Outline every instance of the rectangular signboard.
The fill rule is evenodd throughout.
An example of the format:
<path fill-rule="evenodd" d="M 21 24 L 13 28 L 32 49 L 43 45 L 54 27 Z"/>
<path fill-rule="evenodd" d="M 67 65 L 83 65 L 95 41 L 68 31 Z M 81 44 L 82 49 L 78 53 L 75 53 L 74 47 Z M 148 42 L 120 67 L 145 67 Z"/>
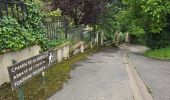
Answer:
<path fill-rule="evenodd" d="M 15 64 L 9 67 L 8 68 L 9 75 L 11 82 L 12 90 L 14 90 L 25 83 L 29 80 L 36 76 L 37 75 L 41 73 L 45 70 L 50 66 L 49 63 L 50 52 L 49 51 L 47 52 L 41 53 L 41 54 L 25 60 Z"/>

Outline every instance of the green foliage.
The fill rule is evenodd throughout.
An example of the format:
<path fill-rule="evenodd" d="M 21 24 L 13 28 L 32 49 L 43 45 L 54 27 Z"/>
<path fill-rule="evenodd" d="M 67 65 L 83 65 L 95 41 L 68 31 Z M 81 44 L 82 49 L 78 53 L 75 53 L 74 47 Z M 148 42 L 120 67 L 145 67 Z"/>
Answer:
<path fill-rule="evenodd" d="M 70 42 L 68 40 L 64 39 L 55 39 L 53 40 L 48 40 L 48 41 L 45 48 L 43 49 L 46 49 L 50 48 L 51 49 L 56 47 L 67 42 Z"/>
<path fill-rule="evenodd" d="M 107 5 L 106 6 L 106 10 L 102 17 L 101 15 L 101 19 L 100 23 L 101 22 L 99 26 L 99 29 L 103 30 L 106 36 L 109 37 L 114 38 L 114 35 L 115 31 L 119 31 L 125 33 L 125 32 L 129 32 L 129 33 L 134 35 L 139 36 L 144 34 L 144 29 L 143 29 L 141 21 L 142 21 L 141 18 L 137 17 L 141 14 L 136 14 L 132 9 L 124 7 L 126 6 L 125 4 L 119 4 L 119 5 L 116 3 L 112 3 Z M 124 6 L 123 8 L 122 5 Z"/>
<path fill-rule="evenodd" d="M 141 9 L 141 6 L 140 8 L 141 2 L 142 1 L 130 0 L 124 0 L 123 3 L 124 9 L 120 10 L 116 15 L 116 24 L 117 22 L 116 28 L 117 30 L 125 32 L 128 32 L 133 35 L 139 36 L 144 34 L 143 22 L 143 18 L 141 12 L 140 13 Z"/>
<path fill-rule="evenodd" d="M 35 34 L 40 35 L 38 34 L 44 35 L 45 32 L 43 22 L 42 24 L 43 20 L 43 19 L 45 16 L 41 11 L 41 6 L 38 4 L 34 2 L 29 2 L 27 3 L 28 11 L 28 15 L 27 19 L 24 23 L 24 26 L 31 31 L 33 31 Z"/>
<path fill-rule="evenodd" d="M 145 52 L 145 56 L 151 57 L 157 59 L 164 60 L 169 59 L 170 61 L 170 47 L 167 47 L 165 48 L 153 50 L 149 50 Z"/>
<path fill-rule="evenodd" d="M 120 41 L 119 39 L 120 43 L 125 41 L 125 33 L 120 32 Z"/>
<path fill-rule="evenodd" d="M 17 20 L 11 17 L 3 16 L 3 17 L 0 21 L 0 46 L 1 44 L 0 50 L 1 54 L 3 52 L 23 49 L 24 48 L 35 44 L 39 44 L 42 48 L 42 50 L 46 50 L 52 47 L 54 47 L 55 44 L 56 46 L 64 42 L 61 40 L 56 40 L 50 41 L 46 38 L 45 33 L 45 28 L 42 22 L 43 22 L 44 14 L 41 13 L 41 9 L 40 5 L 34 2 L 31 2 L 27 1 L 28 11 L 28 13 L 27 20 L 26 20 L 22 22 L 18 23 Z"/>
<path fill-rule="evenodd" d="M 169 46 L 169 40 L 167 32 L 165 32 L 164 33 L 169 25 L 168 18 L 169 13 L 170 15 L 170 1 L 168 0 L 123 0 L 124 8 L 125 9 L 120 10 L 116 15 L 116 22 L 117 30 L 126 32 L 126 31 L 135 36 L 138 39 L 135 39 L 135 41 L 139 41 L 137 40 L 143 38 L 142 42 L 146 39 L 146 44 L 149 48 L 154 49 L 162 48 L 167 46 L 168 44 Z M 146 34 L 146 38 L 144 39 L 143 37 L 144 35 L 145 34 Z"/>
<path fill-rule="evenodd" d="M 47 13 L 47 16 L 52 17 L 61 17 L 61 13 L 62 13 L 60 9 L 56 9 L 58 10 L 55 10 L 51 12 Z"/>
<path fill-rule="evenodd" d="M 116 26 L 117 30 L 124 32 L 130 32 L 130 34 L 136 35 L 138 36 L 144 34 L 144 29 L 142 27 L 140 19 L 135 16 L 131 11 L 127 10 L 123 11 L 120 11 L 116 16 Z"/>
<path fill-rule="evenodd" d="M 162 33 L 147 33 L 146 36 L 146 44 L 149 48 L 153 49 L 157 49 L 164 48 L 170 45 L 170 33 L 168 32 L 164 32 Z"/>
<path fill-rule="evenodd" d="M 25 47 L 35 43 L 35 37 L 29 34 L 31 34 L 31 33 L 17 22 L 16 20 L 11 17 L 8 17 L 4 16 L 0 22 L 0 45 L 1 45 L 0 49 L 1 53 L 3 50 L 19 50 Z"/>
<path fill-rule="evenodd" d="M 141 11 L 144 17 L 144 23 L 145 21 L 148 25 L 147 24 L 149 32 L 157 33 L 162 31 L 167 24 L 166 21 L 167 14 L 169 14 L 170 12 L 170 1 L 168 0 L 142 0 L 142 4 L 141 5 L 142 9 Z"/>
<path fill-rule="evenodd" d="M 113 3 L 108 3 L 105 7 L 105 12 L 101 15 L 100 15 L 99 19 L 100 19 L 98 24 L 97 25 L 96 30 L 99 31 L 103 31 L 106 38 L 109 39 L 114 37 L 115 29 L 116 25 L 115 20 L 115 14 L 120 10 L 118 6 L 119 5 L 117 5 Z"/>
<path fill-rule="evenodd" d="M 65 42 L 67 40 L 64 40 L 64 39 L 60 37 L 60 39 L 48 40 L 45 35 L 46 29 L 45 31 L 45 26 L 43 24 L 44 18 L 46 17 L 45 13 L 42 13 L 41 10 L 41 5 L 37 3 L 31 2 L 29 2 L 27 3 L 28 7 L 28 12 L 29 14 L 27 20 L 24 24 L 24 25 L 27 29 L 33 33 L 32 35 L 35 36 L 37 41 L 40 46 L 41 44 L 41 47 L 43 51 L 46 50 L 53 48 Z M 56 15 L 60 15 L 61 14 L 60 10 L 56 10 L 58 11 L 51 12 L 51 14 L 50 15 L 54 17 L 56 17 Z M 63 28 L 59 27 L 57 28 L 58 30 L 58 32 L 62 34 L 64 32 Z"/>
<path fill-rule="evenodd" d="M 146 30 L 150 33 L 158 33 L 162 31 L 163 31 L 163 30 L 167 24 L 166 22 L 166 18 L 167 16 L 170 12 L 170 1 L 168 0 L 139 0 L 141 1 L 137 0 L 124 0 L 124 4 L 128 6 L 131 12 L 132 11 L 139 19 L 140 17 L 143 22 L 143 25 L 145 29 Z"/>

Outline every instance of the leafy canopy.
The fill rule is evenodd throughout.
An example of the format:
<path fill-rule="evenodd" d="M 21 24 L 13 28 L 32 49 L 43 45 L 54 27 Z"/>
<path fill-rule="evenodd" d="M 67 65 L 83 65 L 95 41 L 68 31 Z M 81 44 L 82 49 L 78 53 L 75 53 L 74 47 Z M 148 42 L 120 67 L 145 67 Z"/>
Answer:
<path fill-rule="evenodd" d="M 52 8 L 55 9 L 60 8 L 60 9 L 62 12 L 62 14 L 68 16 L 74 20 L 75 24 L 76 25 L 81 24 L 90 25 L 88 24 L 93 24 L 97 23 L 97 19 L 98 15 L 102 13 L 104 10 L 104 6 L 107 1 L 108 0 L 52 0 Z"/>

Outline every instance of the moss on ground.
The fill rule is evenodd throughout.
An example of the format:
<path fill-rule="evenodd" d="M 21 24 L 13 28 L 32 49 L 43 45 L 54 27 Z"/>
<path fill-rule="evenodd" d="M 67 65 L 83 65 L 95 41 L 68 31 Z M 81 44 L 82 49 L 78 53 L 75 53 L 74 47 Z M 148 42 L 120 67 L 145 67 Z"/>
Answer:
<path fill-rule="evenodd" d="M 170 47 L 166 47 L 168 48 L 164 48 L 156 50 L 149 50 L 145 52 L 145 56 L 150 57 L 155 59 L 164 60 L 170 60 Z"/>
<path fill-rule="evenodd" d="M 96 50 L 95 48 L 94 50 L 90 50 L 82 54 L 80 54 L 76 56 L 74 56 L 69 59 L 56 64 L 55 65 L 50 67 L 45 73 L 45 78 L 46 82 L 44 86 L 43 83 L 43 79 L 41 75 L 38 76 L 34 78 L 28 82 L 24 85 L 23 85 L 25 100 L 44 100 L 51 96 L 58 91 L 63 88 L 63 84 L 68 81 L 69 78 L 70 80 L 70 72 L 73 68 L 74 69 L 73 65 L 78 62 L 82 60 L 85 60 L 87 56 L 95 52 Z M 6 83 L 0 87 L 0 100 L 18 100 L 18 91 L 12 91 L 11 88 L 10 83 Z"/>

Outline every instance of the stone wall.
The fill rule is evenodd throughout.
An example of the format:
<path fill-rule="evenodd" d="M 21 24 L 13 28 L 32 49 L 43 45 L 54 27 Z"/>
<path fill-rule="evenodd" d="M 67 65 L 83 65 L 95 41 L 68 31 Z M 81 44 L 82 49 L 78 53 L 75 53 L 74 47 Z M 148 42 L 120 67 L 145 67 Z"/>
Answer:
<path fill-rule="evenodd" d="M 0 85 L 1 85 L 6 82 L 7 82 L 11 81 L 9 79 L 8 70 L 7 72 L 7 67 L 11 66 L 13 61 L 19 62 L 21 61 L 29 58 L 39 54 L 40 49 L 41 50 L 40 46 L 37 45 L 23 49 L 19 51 L 7 52 L 3 54 L 0 55 Z"/>

